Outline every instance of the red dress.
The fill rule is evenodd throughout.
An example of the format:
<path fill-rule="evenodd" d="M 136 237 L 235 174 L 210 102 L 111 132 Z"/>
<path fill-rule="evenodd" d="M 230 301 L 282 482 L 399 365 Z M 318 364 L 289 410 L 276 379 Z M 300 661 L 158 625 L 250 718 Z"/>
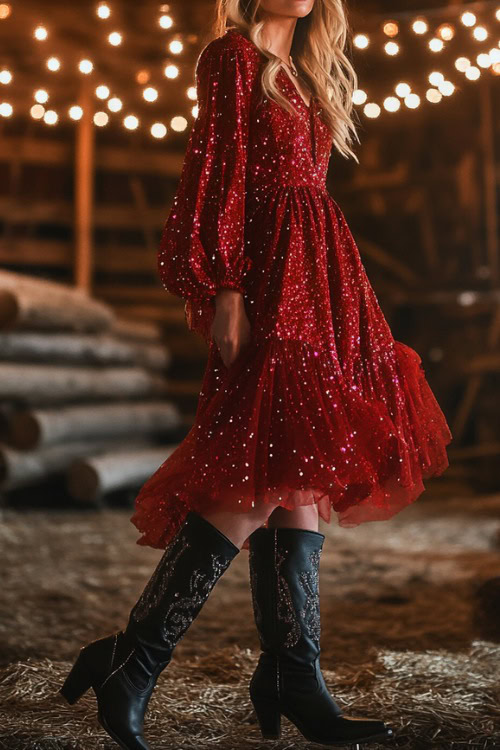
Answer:
<path fill-rule="evenodd" d="M 209 342 L 209 353 L 194 424 L 187 436 L 140 489 L 131 520 L 142 534 L 136 543 L 164 549 L 183 521 L 188 509 L 246 511 L 260 501 L 277 503 L 287 509 L 317 502 L 320 516 L 329 523 L 333 508 L 340 526 L 353 527 L 363 522 L 387 519 L 415 500 L 424 489 L 422 480 L 441 473 L 449 466 L 445 449 L 452 435 L 425 377 L 418 353 L 394 339 L 366 274 L 358 250 L 343 213 L 324 186 L 333 141 L 314 97 L 309 108 L 282 67 L 276 82 L 297 110 L 293 115 L 262 94 L 259 74 L 265 61 L 258 48 L 238 31 L 230 30 L 204 47 L 196 69 L 199 113 L 191 132 L 177 192 L 163 231 L 157 267 L 165 289 L 185 299 L 187 325 Z M 218 288 L 240 289 L 251 328 L 251 340 L 227 369 L 209 335 Z"/>

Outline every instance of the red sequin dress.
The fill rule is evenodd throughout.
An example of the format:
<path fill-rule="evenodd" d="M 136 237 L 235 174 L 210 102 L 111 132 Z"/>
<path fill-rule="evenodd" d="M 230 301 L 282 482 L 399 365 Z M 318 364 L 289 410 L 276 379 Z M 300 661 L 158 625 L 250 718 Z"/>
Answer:
<path fill-rule="evenodd" d="M 187 324 L 209 342 L 209 353 L 194 424 L 186 437 L 140 489 L 131 520 L 142 534 L 136 543 L 164 549 L 191 509 L 200 512 L 212 509 L 246 512 L 259 501 L 277 503 L 287 509 L 317 502 L 320 516 L 329 523 L 333 509 L 340 526 L 353 527 L 363 522 L 388 519 L 417 498 L 424 489 L 423 479 L 442 473 L 448 465 L 445 447 L 451 440 L 450 430 L 426 380 L 418 353 L 394 339 L 370 284 L 345 217 L 324 185 L 333 141 L 314 98 L 308 107 L 283 67 L 276 81 L 297 111 L 293 115 L 262 94 L 259 75 L 264 59 L 256 46 L 235 29 L 205 46 L 196 69 L 199 113 L 191 132 L 177 192 L 163 231 L 158 258 L 160 277 L 166 289 L 184 299 Z M 210 338 L 216 292 L 223 287 L 241 291 L 252 332 L 251 339 L 228 369 Z"/>

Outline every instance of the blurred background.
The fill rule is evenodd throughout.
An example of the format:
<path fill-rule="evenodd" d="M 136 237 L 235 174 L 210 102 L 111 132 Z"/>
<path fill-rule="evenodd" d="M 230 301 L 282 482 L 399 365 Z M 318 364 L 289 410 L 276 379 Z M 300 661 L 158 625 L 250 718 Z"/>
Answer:
<path fill-rule="evenodd" d="M 214 0 L 76 2 L 15 0 L 0 4 L 0 535 L 10 575 L 0 634 L 10 676 L 32 675 L 23 695 L 44 696 L 57 686 L 57 663 L 63 671 L 82 640 L 119 624 L 148 576 L 155 552 L 134 547 L 136 532 L 127 521 L 138 489 L 175 447 L 192 425 L 207 354 L 204 342 L 186 329 L 183 301 L 161 288 L 155 259 L 161 233 L 178 182 L 189 132 L 197 113 L 194 69 L 198 54 L 211 37 Z M 343 556 L 338 529 L 328 530 L 338 542 L 331 569 L 344 564 L 346 598 L 373 613 L 369 597 L 378 596 L 380 619 L 369 624 L 375 645 L 428 649 L 437 643 L 470 644 L 470 578 L 493 581 L 476 602 L 485 622 L 500 621 L 500 543 L 500 286 L 498 217 L 500 161 L 500 3 L 491 2 L 446 3 L 442 0 L 358 0 L 347 3 L 353 40 L 349 53 L 360 78 L 354 102 L 361 144 L 356 149 L 360 165 L 332 153 L 327 187 L 346 215 L 373 286 L 396 339 L 415 347 L 454 435 L 448 472 L 430 483 L 421 503 L 387 524 L 347 532 L 354 547 Z M 470 748 L 480 729 L 466 725 L 462 708 L 453 714 L 443 692 L 445 748 L 464 738 Z M 5 747 L 66 748 L 67 735 L 43 744 L 44 731 L 30 728 L 9 739 Z M 379 591 L 374 580 L 366 592 L 372 564 L 359 560 L 378 539 L 379 568 L 389 574 Z M 421 700 L 419 717 L 426 748 L 434 747 L 435 717 Z M 249 607 L 241 570 L 220 596 Z M 3 696 L 18 708 L 17 725 L 23 728 L 27 709 L 8 678 Z M 71 728 L 86 749 L 102 746 L 81 721 Z M 49 636 L 64 621 L 71 629 L 71 641 L 56 646 Z M 490 651 L 481 652 L 486 671 L 471 681 L 486 694 Z M 45 655 L 44 686 L 26 664 Z M 333 651 L 357 659 L 336 629 Z M 94 607 L 105 590 L 114 604 L 105 615 Z M 435 556 L 438 546 L 458 556 L 452 566 Z M 492 731 L 489 717 L 476 747 L 486 748 Z M 397 604 L 402 631 L 387 633 Z M 424 600 L 430 606 L 426 622 L 414 614 Z M 402 580 L 390 580 L 397 551 Z M 459 681 L 457 663 L 439 664 Z M 200 631 L 210 642 L 208 620 L 201 619 Z M 192 726 L 193 747 L 203 739 Z M 483 630 L 490 639 L 498 636 L 498 628 Z M 244 646 L 248 624 L 240 622 Z M 37 547 L 36 563 L 26 554 Z M 424 587 L 410 596 L 410 584 Z M 26 580 L 38 591 L 27 594 Z M 416 553 L 404 571 L 410 549 Z M 417 546 L 427 536 L 428 550 Z"/>

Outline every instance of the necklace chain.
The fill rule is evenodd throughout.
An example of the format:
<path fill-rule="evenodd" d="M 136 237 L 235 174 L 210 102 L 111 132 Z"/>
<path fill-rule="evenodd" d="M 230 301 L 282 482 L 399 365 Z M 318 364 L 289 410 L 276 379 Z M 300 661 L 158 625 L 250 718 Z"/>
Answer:
<path fill-rule="evenodd" d="M 295 77 L 299 77 L 297 69 L 293 61 L 291 54 L 290 53 L 289 58 L 290 63 L 288 63 L 284 60 L 281 57 L 280 59 L 290 70 L 291 74 Z"/>

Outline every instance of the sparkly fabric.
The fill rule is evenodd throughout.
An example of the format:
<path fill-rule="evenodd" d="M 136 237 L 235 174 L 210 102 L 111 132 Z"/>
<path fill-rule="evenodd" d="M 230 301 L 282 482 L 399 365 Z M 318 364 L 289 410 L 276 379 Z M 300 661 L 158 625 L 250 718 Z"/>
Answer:
<path fill-rule="evenodd" d="M 351 528 L 363 522 L 388 519 L 417 498 L 424 489 L 423 479 L 442 473 L 449 466 L 445 449 L 452 435 L 427 381 L 417 352 L 393 338 L 368 279 L 355 242 L 342 211 L 324 186 L 333 141 L 314 97 L 308 107 L 283 67 L 277 82 L 296 110 L 290 114 L 262 94 L 259 73 L 264 62 L 256 46 L 234 29 L 204 47 L 197 66 L 199 113 L 191 132 L 179 186 L 163 232 L 158 257 L 159 275 L 166 289 L 186 300 L 186 324 L 209 342 L 209 352 L 194 425 L 179 446 L 144 484 L 136 499 L 132 522 L 142 534 L 137 543 L 163 549 L 179 528 L 189 508 L 199 512 L 214 509 L 246 512 L 258 502 L 276 503 L 288 509 L 317 502 L 320 515 L 328 523 L 334 510 L 339 524 Z M 227 369 L 209 332 L 215 308 L 214 297 L 219 288 L 240 289 L 251 328 L 251 340 Z"/>

